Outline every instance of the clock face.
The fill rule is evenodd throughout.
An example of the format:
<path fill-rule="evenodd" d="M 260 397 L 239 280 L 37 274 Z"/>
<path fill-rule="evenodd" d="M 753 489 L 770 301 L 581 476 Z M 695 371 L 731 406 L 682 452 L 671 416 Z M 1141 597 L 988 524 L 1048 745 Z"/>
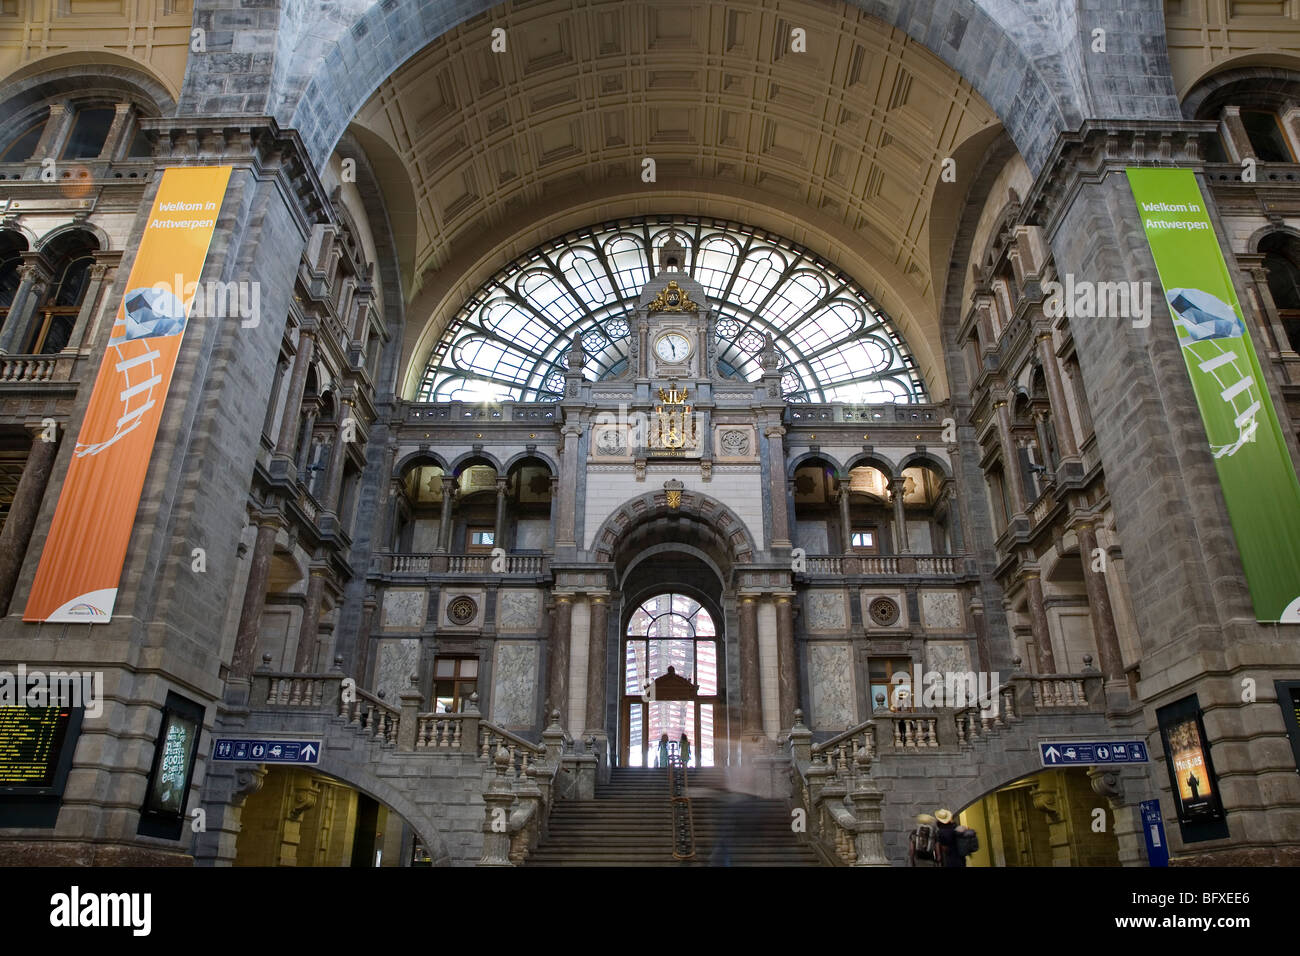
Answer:
<path fill-rule="evenodd" d="M 655 350 L 659 358 L 667 362 L 684 362 L 689 356 L 691 351 L 689 339 L 681 333 L 670 332 L 659 337 L 655 344 Z"/>

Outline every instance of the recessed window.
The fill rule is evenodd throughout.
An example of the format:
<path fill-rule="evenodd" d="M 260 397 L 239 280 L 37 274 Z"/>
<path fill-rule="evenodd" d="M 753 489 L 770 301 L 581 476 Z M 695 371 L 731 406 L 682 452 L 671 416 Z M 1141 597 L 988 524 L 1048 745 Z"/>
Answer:
<path fill-rule="evenodd" d="M 1290 163 L 1295 161 L 1276 113 L 1259 110 L 1241 110 L 1241 119 L 1252 148 L 1259 161 Z"/>
<path fill-rule="evenodd" d="M 459 713 L 465 710 L 470 701 L 470 696 L 476 692 L 479 661 L 475 658 L 450 658 L 440 657 L 435 660 L 435 681 L 434 692 L 436 713 Z"/>
<path fill-rule="evenodd" d="M 0 156 L 0 162 L 23 162 L 31 159 L 39 143 L 47 122 L 47 118 L 43 117 L 19 133 L 11 142 Z"/>
<path fill-rule="evenodd" d="M 870 706 L 872 710 L 881 705 L 892 711 L 907 710 L 913 709 L 912 691 L 912 661 L 908 658 L 871 658 L 868 663 L 870 691 Z"/>
<path fill-rule="evenodd" d="M 874 529 L 856 529 L 851 532 L 851 545 L 853 550 L 868 553 L 876 553 L 878 549 L 877 535 Z"/>
<path fill-rule="evenodd" d="M 491 551 L 495 546 L 495 533 L 494 529 L 482 527 L 484 528 L 470 528 L 468 532 L 468 542 L 467 551 L 474 552 Z"/>
<path fill-rule="evenodd" d="M 78 110 L 73 121 L 72 129 L 63 151 L 63 158 L 69 160 L 96 158 L 102 151 L 115 116 L 115 110 L 108 108 L 87 108 Z"/>
<path fill-rule="evenodd" d="M 152 147 L 143 129 L 137 128 L 133 136 L 130 147 L 128 151 L 128 158 L 148 158 L 152 156 Z"/>

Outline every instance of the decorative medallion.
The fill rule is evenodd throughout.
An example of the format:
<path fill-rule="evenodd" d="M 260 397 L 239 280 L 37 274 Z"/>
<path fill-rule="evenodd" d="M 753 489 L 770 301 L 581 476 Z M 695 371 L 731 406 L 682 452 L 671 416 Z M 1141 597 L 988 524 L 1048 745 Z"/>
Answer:
<path fill-rule="evenodd" d="M 729 457 L 743 457 L 749 454 L 749 436 L 746 431 L 738 430 L 727 430 L 722 433 L 720 443 L 723 455 Z"/>
<path fill-rule="evenodd" d="M 699 306 L 690 299 L 688 294 L 680 288 L 676 280 L 670 280 L 664 290 L 659 293 L 649 305 L 648 312 L 699 312 Z"/>
<path fill-rule="evenodd" d="M 873 622 L 878 626 L 891 626 L 898 621 L 900 614 L 899 606 L 895 601 L 887 597 L 881 596 L 872 600 L 869 605 L 869 614 Z"/>
<path fill-rule="evenodd" d="M 461 596 L 454 599 L 449 603 L 447 612 L 449 620 L 455 625 L 466 625 L 474 620 L 478 610 L 477 603 L 468 596 Z"/>

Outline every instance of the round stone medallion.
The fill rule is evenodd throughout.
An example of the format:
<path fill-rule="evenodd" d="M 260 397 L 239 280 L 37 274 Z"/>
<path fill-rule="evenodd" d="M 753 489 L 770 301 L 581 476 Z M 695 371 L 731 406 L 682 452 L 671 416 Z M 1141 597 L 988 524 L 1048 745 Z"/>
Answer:
<path fill-rule="evenodd" d="M 452 623 L 459 625 L 464 625 L 473 621 L 477 614 L 477 603 L 468 596 L 459 596 L 451 601 L 448 606 L 448 616 Z"/>
<path fill-rule="evenodd" d="M 898 621 L 900 613 L 898 604 L 890 598 L 882 596 L 872 600 L 869 605 L 869 615 L 876 626 L 889 626 L 894 624 Z"/>

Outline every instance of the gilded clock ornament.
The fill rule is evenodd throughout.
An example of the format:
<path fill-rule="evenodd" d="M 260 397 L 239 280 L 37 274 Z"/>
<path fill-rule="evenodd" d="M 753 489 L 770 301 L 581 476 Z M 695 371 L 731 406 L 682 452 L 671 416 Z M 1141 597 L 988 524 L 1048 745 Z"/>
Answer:
<path fill-rule="evenodd" d="M 661 312 L 699 312 L 699 307 L 679 285 L 675 280 L 670 280 L 667 285 L 652 301 L 648 307 L 648 312 L 652 313 Z"/>

